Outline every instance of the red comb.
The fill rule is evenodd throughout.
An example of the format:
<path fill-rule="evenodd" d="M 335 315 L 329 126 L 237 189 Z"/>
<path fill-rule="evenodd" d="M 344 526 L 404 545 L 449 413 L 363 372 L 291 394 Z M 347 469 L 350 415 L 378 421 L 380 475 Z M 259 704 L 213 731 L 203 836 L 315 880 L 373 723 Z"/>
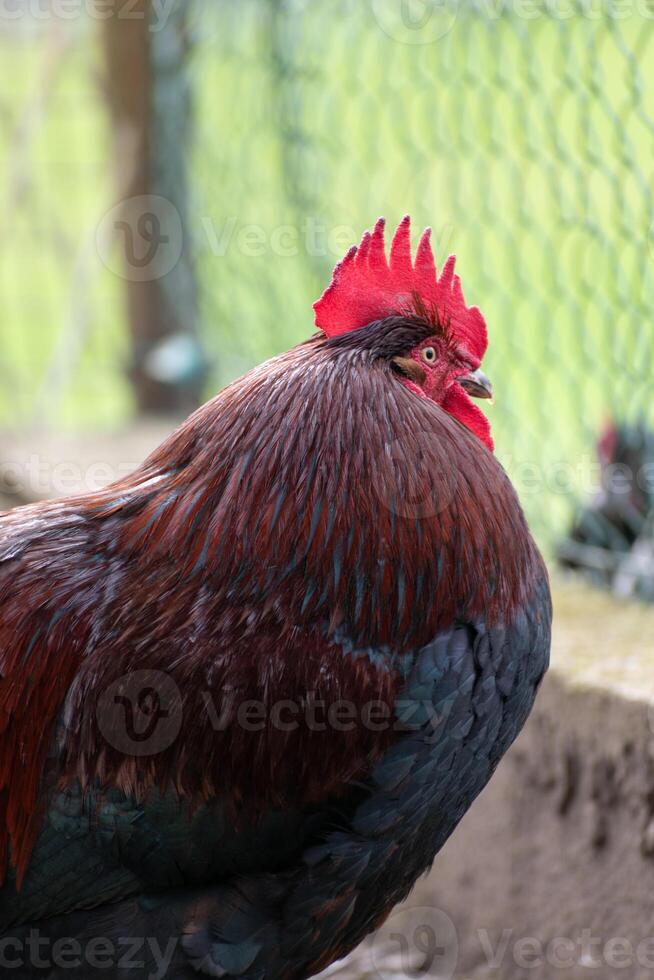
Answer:
<path fill-rule="evenodd" d="M 442 324 L 448 327 L 472 356 L 481 362 L 488 344 L 486 324 L 478 307 L 466 307 L 459 276 L 454 273 L 455 257 L 450 255 L 438 277 L 430 242 L 431 228 L 426 228 L 421 237 L 414 262 L 411 256 L 410 233 L 410 219 L 407 214 L 401 221 L 394 235 L 388 261 L 385 254 L 384 237 L 384 218 L 378 220 L 372 233 L 365 231 L 359 246 L 353 246 L 334 270 L 331 283 L 314 306 L 316 326 L 332 337 L 354 330 L 394 313 L 406 312 L 414 307 L 416 296 L 427 310 L 433 310 Z"/>

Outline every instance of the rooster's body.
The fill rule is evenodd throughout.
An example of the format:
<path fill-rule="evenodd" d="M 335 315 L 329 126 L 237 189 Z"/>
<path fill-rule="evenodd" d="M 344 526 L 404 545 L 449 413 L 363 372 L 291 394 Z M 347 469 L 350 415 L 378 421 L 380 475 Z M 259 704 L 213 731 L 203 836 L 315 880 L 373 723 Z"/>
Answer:
<path fill-rule="evenodd" d="M 455 340 L 423 312 L 369 318 L 358 329 L 330 330 L 253 371 L 196 413 L 129 479 L 93 495 L 16 510 L 0 519 L 0 840 L 7 872 L 0 898 L 1 932 L 23 945 L 33 927 L 50 943 L 73 936 L 84 952 L 99 936 L 112 945 L 115 977 L 171 976 L 307 977 L 351 949 L 404 898 L 486 782 L 526 718 L 547 663 L 551 612 L 547 576 L 508 480 L 484 442 L 489 438 L 461 387 L 440 403 L 427 392 L 432 364 L 442 364 Z M 39 972 L 26 954 L 22 976 L 94 976 L 83 951 L 80 964 Z M 125 964 L 124 937 L 141 942 L 130 966 Z M 409 357 L 418 348 L 425 370 Z"/>

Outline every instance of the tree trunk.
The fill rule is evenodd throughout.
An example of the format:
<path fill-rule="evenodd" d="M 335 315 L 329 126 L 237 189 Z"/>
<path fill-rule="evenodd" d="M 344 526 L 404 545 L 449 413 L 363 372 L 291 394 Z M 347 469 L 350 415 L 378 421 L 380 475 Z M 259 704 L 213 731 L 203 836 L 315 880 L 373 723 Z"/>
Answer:
<path fill-rule="evenodd" d="M 158 414 L 186 412 L 196 406 L 201 399 L 206 364 L 198 338 L 197 288 L 189 249 L 186 156 L 190 125 L 190 90 L 186 73 L 187 42 L 185 30 L 187 0 L 179 0 L 168 13 L 167 20 L 155 23 L 149 0 L 113 0 L 112 16 L 106 16 L 107 4 L 103 4 L 108 99 L 111 111 L 118 204 L 110 213 L 110 228 L 120 251 L 119 274 L 125 278 L 128 322 L 131 340 L 130 374 L 139 411 Z"/>

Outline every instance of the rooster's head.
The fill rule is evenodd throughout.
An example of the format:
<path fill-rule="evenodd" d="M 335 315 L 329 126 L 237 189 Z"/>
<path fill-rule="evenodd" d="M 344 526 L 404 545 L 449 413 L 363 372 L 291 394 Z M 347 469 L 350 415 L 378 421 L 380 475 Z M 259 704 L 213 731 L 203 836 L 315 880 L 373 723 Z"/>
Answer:
<path fill-rule="evenodd" d="M 438 276 L 430 241 L 431 228 L 423 232 L 414 261 L 411 255 L 409 216 L 405 216 L 396 230 L 387 260 L 384 242 L 384 218 L 378 220 L 372 233 L 366 231 L 359 246 L 353 246 L 335 269 L 330 285 L 314 305 L 316 325 L 336 344 L 365 348 L 390 366 L 397 379 L 417 396 L 430 399 L 466 426 L 492 451 L 493 445 L 488 420 L 469 397 L 492 398 L 491 384 L 480 368 L 488 341 L 485 321 L 478 308 L 466 306 L 459 277 L 454 271 L 455 257 L 449 256 Z"/>

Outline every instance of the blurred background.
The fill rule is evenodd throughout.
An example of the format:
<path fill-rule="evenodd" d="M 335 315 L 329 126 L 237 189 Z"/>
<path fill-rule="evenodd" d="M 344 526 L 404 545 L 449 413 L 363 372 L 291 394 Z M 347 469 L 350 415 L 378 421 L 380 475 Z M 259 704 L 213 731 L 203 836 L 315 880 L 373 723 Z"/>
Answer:
<path fill-rule="evenodd" d="M 602 495 L 596 443 L 624 425 L 641 441 L 653 421 L 654 307 L 654 2 L 642 0 L 260 0 L 2 0 L 0 15 L 0 194 L 0 471 L 5 504 L 53 491 L 51 473 L 37 489 L 32 462 L 78 458 L 108 464 L 109 469 L 81 473 L 81 485 L 108 478 L 119 465 L 135 464 L 177 419 L 250 366 L 304 338 L 312 329 L 312 303 L 324 289 L 336 261 L 382 213 L 392 228 L 406 211 L 412 214 L 415 232 L 432 224 L 438 261 L 455 250 L 468 301 L 482 306 L 492 340 L 485 366 L 497 389 L 492 421 L 497 451 L 515 482 L 540 542 L 552 555 L 581 503 Z"/>
<path fill-rule="evenodd" d="M 409 211 L 415 234 L 431 223 L 438 263 L 456 251 L 467 300 L 483 308 L 492 340 L 484 366 L 496 387 L 492 423 L 498 456 L 509 471 L 549 564 L 580 570 L 622 598 L 654 599 L 654 0 L 0 0 L 0 508 L 108 483 L 135 466 L 195 405 L 262 360 L 305 338 L 313 329 L 312 306 L 344 252 L 384 213 L 390 230 Z M 369 946 L 329 972 L 346 980 L 395 980 L 423 976 L 450 980 L 458 956 L 461 980 L 579 980 L 593 966 L 597 980 L 652 980 L 654 959 L 636 961 L 643 942 L 653 942 L 651 918 L 654 864 L 654 611 L 556 576 L 553 664 L 528 727 L 425 881 L 393 916 Z M 514 943 L 598 936 L 605 947 L 576 944 L 570 971 L 544 954 L 525 968 Z M 447 969 L 425 958 L 427 931 L 446 952 Z M 633 944 L 628 970 L 607 951 L 613 942 Z M 407 937 L 409 959 L 397 960 L 397 936 Z M 502 954 L 491 970 L 489 948 Z"/>

